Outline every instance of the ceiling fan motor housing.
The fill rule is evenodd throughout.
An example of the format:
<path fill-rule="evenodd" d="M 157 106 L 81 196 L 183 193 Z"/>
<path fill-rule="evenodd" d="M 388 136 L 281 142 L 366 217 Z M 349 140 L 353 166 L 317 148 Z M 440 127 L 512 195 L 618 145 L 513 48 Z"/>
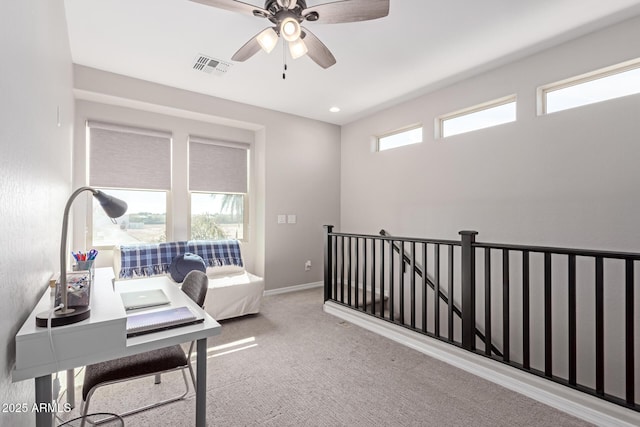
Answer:
<path fill-rule="evenodd" d="M 306 4 L 306 0 L 298 0 L 293 8 L 288 9 L 281 7 L 277 0 L 266 0 L 265 3 L 264 9 L 270 12 L 272 16 L 268 16 L 269 20 L 276 24 L 287 16 L 282 16 L 280 20 L 276 17 L 283 12 L 288 12 L 292 15 L 301 23 L 304 19 L 301 12 L 307 8 Z"/>

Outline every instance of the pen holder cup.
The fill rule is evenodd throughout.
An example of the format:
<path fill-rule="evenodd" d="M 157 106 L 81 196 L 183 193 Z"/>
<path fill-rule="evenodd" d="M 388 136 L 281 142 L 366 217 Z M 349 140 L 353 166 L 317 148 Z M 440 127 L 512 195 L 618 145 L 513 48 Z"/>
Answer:
<path fill-rule="evenodd" d="M 94 268 L 94 260 L 88 260 L 86 261 L 77 261 L 73 266 L 73 271 L 79 271 L 86 270 L 90 271 L 92 276 L 93 276 Z"/>
<path fill-rule="evenodd" d="M 68 307 L 84 307 L 90 305 L 90 295 L 93 276 L 93 266 L 91 265 L 88 270 L 76 270 L 74 265 L 74 271 L 67 273 L 67 303 Z M 55 306 L 58 306 L 62 301 L 62 297 L 60 289 L 60 284 L 59 281 L 56 285 L 56 289 Z M 92 263 L 94 261 L 85 261 L 88 263 Z"/>

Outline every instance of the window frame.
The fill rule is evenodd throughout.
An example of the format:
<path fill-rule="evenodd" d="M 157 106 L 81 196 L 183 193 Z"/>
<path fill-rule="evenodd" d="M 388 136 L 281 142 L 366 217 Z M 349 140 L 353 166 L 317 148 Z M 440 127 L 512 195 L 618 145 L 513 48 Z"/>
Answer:
<path fill-rule="evenodd" d="M 640 69 L 640 57 L 632 60 L 626 61 L 571 77 L 558 81 L 537 87 L 537 114 L 538 116 L 551 114 L 572 109 L 595 104 L 625 97 L 635 94 L 630 94 L 585 104 L 575 106 L 551 112 L 547 112 L 547 94 L 553 92 L 597 80 L 602 79 L 636 69 Z"/>
<path fill-rule="evenodd" d="M 375 136 L 375 152 L 381 152 L 391 150 L 408 146 L 413 145 L 419 144 L 424 142 L 424 127 L 420 122 L 415 124 L 409 125 L 398 129 Z M 420 141 L 410 143 L 388 148 L 381 149 L 380 143 L 382 139 L 398 135 L 412 131 L 417 129 L 421 129 L 422 136 Z"/>
<path fill-rule="evenodd" d="M 449 113 L 441 115 L 435 118 L 435 139 L 442 139 L 490 128 L 501 125 L 516 122 L 517 120 L 517 94 L 512 94 L 506 96 L 488 101 L 468 107 Z M 511 121 L 474 129 L 465 132 L 444 136 L 444 122 L 450 120 L 493 108 L 503 106 L 514 102 L 516 115 L 515 119 Z"/>

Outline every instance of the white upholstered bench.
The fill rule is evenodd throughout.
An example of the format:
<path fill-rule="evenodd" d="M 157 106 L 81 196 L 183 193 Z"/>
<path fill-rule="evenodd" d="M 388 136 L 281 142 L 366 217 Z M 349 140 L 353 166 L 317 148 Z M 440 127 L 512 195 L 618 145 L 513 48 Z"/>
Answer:
<path fill-rule="evenodd" d="M 246 271 L 240 250 L 240 246 L 237 241 L 193 241 L 187 242 L 183 241 L 153 244 L 129 245 L 114 248 L 114 272 L 117 280 L 135 280 L 139 278 L 148 278 L 161 275 L 171 278 L 168 272 L 168 267 L 174 257 L 180 253 L 188 252 L 200 255 L 208 266 L 206 272 L 209 279 L 209 286 L 204 305 L 205 310 L 216 320 L 220 320 L 258 313 L 264 291 L 264 279 Z M 214 258 L 208 251 L 202 250 L 206 245 L 219 243 L 232 245 L 238 256 L 233 259 L 229 258 Z M 128 262 L 122 260 L 123 252 L 125 257 L 129 256 L 132 250 L 138 250 L 145 251 L 145 256 L 137 256 L 134 269 Z"/>

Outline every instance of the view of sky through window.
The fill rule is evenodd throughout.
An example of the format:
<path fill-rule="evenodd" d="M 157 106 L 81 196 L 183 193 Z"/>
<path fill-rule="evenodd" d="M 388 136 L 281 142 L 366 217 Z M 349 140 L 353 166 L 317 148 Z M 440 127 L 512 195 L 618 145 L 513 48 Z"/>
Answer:
<path fill-rule="evenodd" d="M 442 126 L 441 131 L 442 138 L 472 131 L 515 121 L 516 119 L 516 101 L 512 101 L 507 103 L 460 115 L 450 118 L 446 118 L 441 121 Z"/>
<path fill-rule="evenodd" d="M 640 93 L 640 68 L 633 69 L 562 88 L 545 91 L 546 113 L 551 113 L 590 104 L 634 94 Z"/>
<path fill-rule="evenodd" d="M 166 192 L 162 191 L 104 189 L 105 193 L 125 201 L 128 206 L 127 212 L 113 224 L 104 212 L 97 201 L 93 198 L 92 225 L 92 246 L 110 246 L 118 244 L 137 243 L 153 243 L 166 241 Z"/>
<path fill-rule="evenodd" d="M 382 151 L 403 146 L 422 142 L 423 129 L 421 126 L 415 128 L 395 133 L 387 136 L 381 137 L 378 140 L 378 150 Z"/>

